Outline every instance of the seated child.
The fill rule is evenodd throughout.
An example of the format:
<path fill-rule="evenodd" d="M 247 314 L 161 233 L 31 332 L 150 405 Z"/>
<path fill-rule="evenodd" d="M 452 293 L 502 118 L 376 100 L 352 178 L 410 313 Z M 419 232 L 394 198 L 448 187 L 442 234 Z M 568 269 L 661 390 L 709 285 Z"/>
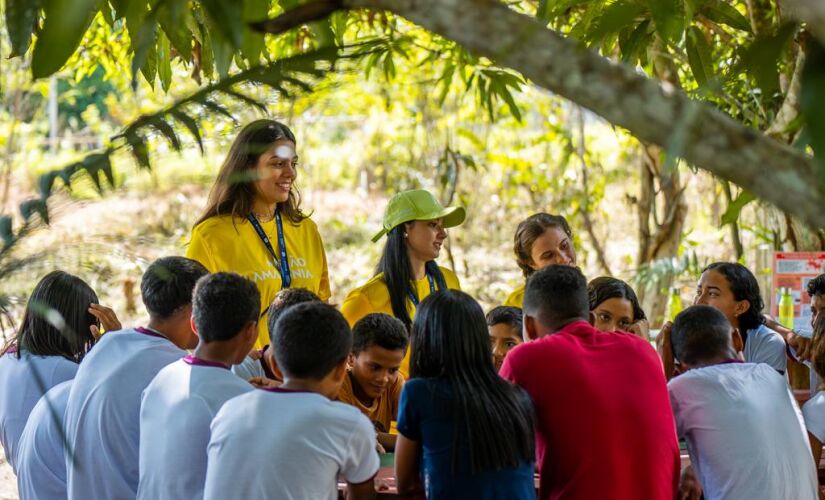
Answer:
<path fill-rule="evenodd" d="M 618 331 L 632 333 L 650 342 L 649 328 L 645 314 L 640 305 L 634 291 L 628 284 L 621 280 L 606 276 L 602 276 L 591 280 L 587 287 L 591 314 L 590 321 L 595 328 L 602 331 Z"/>
<path fill-rule="evenodd" d="M 98 297 L 92 288 L 80 278 L 61 271 L 53 271 L 42 278 L 35 287 L 28 301 L 20 327 L 11 343 L 6 346 L 0 359 L 0 440 L 8 462 L 15 472 L 19 440 L 31 411 L 46 392 L 57 384 L 74 378 L 78 368 L 78 364 L 94 341 L 103 318 L 106 330 L 120 330 L 120 324 L 111 310 L 98 304 Z M 63 319 L 64 327 L 56 327 L 52 315 Z"/>
<path fill-rule="evenodd" d="M 21 500 L 63 500 L 67 499 L 66 488 L 66 471 L 63 423 L 65 410 L 73 380 L 68 380 L 53 387 L 42 397 L 31 412 L 20 439 L 16 465 L 18 492 Z"/>
<path fill-rule="evenodd" d="M 266 379 L 271 380 L 277 380 L 275 375 L 269 369 L 266 357 L 270 352 L 268 344 L 261 349 L 256 351 L 245 357 L 241 363 L 232 366 L 232 372 L 245 380 L 257 383 Z M 268 325 L 274 325 L 280 315 L 286 308 L 300 303 L 316 301 L 322 301 L 316 294 L 304 288 L 287 288 L 278 292 L 272 303 L 265 312 L 262 312 L 261 317 L 268 312 Z"/>
<path fill-rule="evenodd" d="M 678 434 L 686 439 L 692 465 L 698 475 L 706 500 L 729 499 L 780 499 L 817 500 L 817 477 L 800 412 L 784 378 L 768 364 L 744 363 L 736 359 L 732 339 L 733 328 L 723 314 L 712 306 L 691 306 L 677 316 L 672 326 L 671 339 L 674 355 L 687 371 L 671 380 L 668 385 Z"/>
<path fill-rule="evenodd" d="M 162 368 L 186 356 L 186 349 L 195 348 L 198 340 L 191 326 L 192 295 L 196 282 L 208 272 L 199 262 L 181 257 L 166 257 L 154 261 L 144 273 L 141 282 L 141 296 L 149 315 L 148 326 L 107 333 L 101 338 L 80 365 L 70 393 L 65 415 L 67 480 L 68 498 L 78 500 L 135 498 L 137 494 L 140 432 L 140 412 L 141 394 Z"/>
<path fill-rule="evenodd" d="M 346 376 L 347 362 L 352 346 L 352 334 L 342 314 L 333 307 L 324 303 L 311 302 L 293 306 L 284 311 L 270 332 L 275 361 L 269 356 L 272 371 L 282 376 L 283 383 L 280 387 L 253 391 L 230 400 L 220 410 L 212 423 L 204 498 L 210 500 L 269 498 L 338 499 L 337 482 L 339 475 L 347 482 L 347 499 L 373 499 L 376 494 L 373 480 L 379 468 L 379 460 L 375 448 L 375 432 L 369 420 L 355 408 L 331 399 L 337 395 Z"/>
<path fill-rule="evenodd" d="M 481 306 L 466 293 L 450 290 L 435 292 L 423 300 L 417 310 L 411 337 L 411 379 L 406 383 L 401 396 L 398 421 L 399 434 L 395 455 L 395 468 L 399 495 L 425 495 L 428 499 L 535 499 L 534 464 L 535 456 L 533 407 L 527 392 L 500 377 L 495 370 L 490 354 L 488 334 Z"/>
<path fill-rule="evenodd" d="M 496 371 L 499 371 L 506 355 L 511 349 L 523 342 L 522 333 L 522 311 L 519 307 L 505 306 L 497 306 L 487 313 L 486 318 L 489 334 L 490 343 L 495 367 Z"/>
<path fill-rule="evenodd" d="M 212 419 L 226 401 L 254 389 L 252 385 L 233 374 L 229 368 L 243 359 L 254 345 L 258 335 L 257 322 L 260 316 L 260 294 L 254 282 L 233 273 L 215 273 L 201 278 L 195 286 L 192 309 L 192 325 L 200 340 L 193 353 L 163 368 L 143 392 L 140 416 L 141 441 L 140 448 L 138 499 L 181 499 L 202 498 L 207 466 L 207 449 Z"/>
<path fill-rule="evenodd" d="M 816 391 L 815 395 L 805 403 L 802 410 L 815 464 L 819 465 L 822 454 L 822 448 L 825 441 L 825 394 L 821 384 L 818 388 L 811 387 L 812 391 Z M 817 376 L 817 380 L 825 380 L 825 315 L 820 315 L 814 323 L 814 332 L 812 346 L 811 365 Z"/>
<path fill-rule="evenodd" d="M 396 435 L 389 434 L 392 422 L 396 420 L 399 400 L 405 378 L 399 372 L 409 341 L 406 329 L 400 320 L 383 313 L 372 313 L 357 321 L 353 328 L 353 345 L 349 369 L 337 398 L 340 401 L 356 407 L 372 421 L 378 435 L 378 442 L 387 452 L 395 449 Z"/>

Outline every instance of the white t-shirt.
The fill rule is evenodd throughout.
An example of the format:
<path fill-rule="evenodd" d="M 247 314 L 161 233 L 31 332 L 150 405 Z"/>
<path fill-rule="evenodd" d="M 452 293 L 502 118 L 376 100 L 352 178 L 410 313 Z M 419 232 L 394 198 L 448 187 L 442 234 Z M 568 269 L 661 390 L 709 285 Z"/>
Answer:
<path fill-rule="evenodd" d="M 374 477 L 379 468 L 374 427 L 357 408 L 329 399 L 317 393 L 270 389 L 250 392 L 227 402 L 212 422 L 212 432 L 208 450 L 208 464 L 204 499 L 209 500 L 268 498 L 275 496 L 282 500 L 337 500 L 337 477 L 341 476 L 350 483 L 363 483 Z"/>
<path fill-rule="evenodd" d="M 691 461 L 703 486 L 706 500 L 775 500 L 780 499 L 817 500 L 817 477 L 802 416 L 784 377 L 767 364 L 729 363 L 694 369 L 672 379 L 668 385 L 678 433 L 686 439 Z"/>
<path fill-rule="evenodd" d="M 825 442 L 825 392 L 818 392 L 804 404 L 802 410 L 806 427 L 808 431 L 817 438 L 821 442 Z"/>
<path fill-rule="evenodd" d="M 68 380 L 55 386 L 42 397 L 32 411 L 21 437 L 17 457 L 17 481 L 20 500 L 63 500 L 67 499 L 66 486 L 66 465 L 64 457 L 63 424 L 72 381 Z"/>
<path fill-rule="evenodd" d="M 66 412 L 67 462 L 67 486 L 69 499 L 86 500 L 91 498 L 116 500 L 136 497 L 139 477 L 138 470 L 140 430 L 139 421 L 141 394 L 161 369 L 187 355 L 170 341 L 162 337 L 130 329 L 105 334 L 82 362 L 71 390 Z"/>
<path fill-rule="evenodd" d="M 30 413 L 42 396 L 50 389 L 60 383 L 73 378 L 78 369 L 78 364 L 61 356 L 35 356 L 23 351 L 19 360 L 16 353 L 8 353 L 0 358 L 0 440 L 8 462 L 16 474 L 16 458 L 18 443 Z"/>
<path fill-rule="evenodd" d="M 261 364 L 261 360 L 246 356 L 240 364 L 231 366 L 231 371 L 237 376 L 246 381 L 255 377 L 264 377 L 265 373 Z"/>
<path fill-rule="evenodd" d="M 163 499 L 168 500 L 177 499 L 186 500 L 202 498 L 207 466 L 207 447 L 210 435 L 210 425 L 215 415 L 226 401 L 255 388 L 230 372 L 227 367 L 202 361 L 192 356 L 188 356 L 163 368 L 149 385 L 143 393 L 140 415 L 141 436 L 139 469 L 140 475 L 137 498 L 149 500 Z"/>
<path fill-rule="evenodd" d="M 785 341 L 780 334 L 763 324 L 754 329 L 748 330 L 743 352 L 745 361 L 749 363 L 764 363 L 769 365 L 783 374 L 787 372 L 787 366 L 786 345 Z"/>

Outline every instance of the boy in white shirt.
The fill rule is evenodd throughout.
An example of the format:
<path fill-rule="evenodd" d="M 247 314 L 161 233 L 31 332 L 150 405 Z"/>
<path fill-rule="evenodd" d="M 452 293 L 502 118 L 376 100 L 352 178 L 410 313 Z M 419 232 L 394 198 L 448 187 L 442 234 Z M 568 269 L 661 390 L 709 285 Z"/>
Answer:
<path fill-rule="evenodd" d="M 732 340 L 732 327 L 723 314 L 711 306 L 695 305 L 678 314 L 673 324 L 671 339 L 674 356 L 687 371 L 671 380 L 668 385 L 678 434 L 686 439 L 692 465 L 698 476 L 707 500 L 771 499 L 817 500 L 817 477 L 800 412 L 783 376 L 766 363 L 744 363 L 736 358 Z"/>
<path fill-rule="evenodd" d="M 260 314 L 260 294 L 254 282 L 233 273 L 215 273 L 201 278 L 195 288 L 192 307 L 192 327 L 201 340 L 193 353 L 163 368 L 143 393 L 140 416 L 141 439 L 140 448 L 138 499 L 190 500 L 202 498 L 207 466 L 207 447 L 210 435 L 210 424 L 216 413 L 226 401 L 254 389 L 252 385 L 233 374 L 229 368 L 243 359 L 253 346 L 258 336 L 257 322 Z"/>
<path fill-rule="evenodd" d="M 197 337 L 191 328 L 192 293 L 197 280 L 209 273 L 199 262 L 181 257 L 165 257 L 155 261 L 146 269 L 141 282 L 141 295 L 149 316 L 148 326 L 104 334 L 81 364 L 70 392 L 65 416 L 68 499 L 133 499 L 137 496 L 140 430 L 139 423 L 141 394 L 161 369 L 187 355 L 185 350 L 197 346 Z"/>
<path fill-rule="evenodd" d="M 311 302 L 293 306 L 284 311 L 270 332 L 275 359 L 272 368 L 284 381 L 282 387 L 258 390 L 236 397 L 225 404 L 212 422 L 204 499 L 212 500 L 263 498 L 337 500 L 337 478 L 341 475 L 347 482 L 347 498 L 351 500 L 375 498 L 374 478 L 379 468 L 373 426 L 361 412 L 349 405 L 331 400 L 337 394 L 346 375 L 347 360 L 352 344 L 352 334 L 344 317 L 333 307 L 323 303 Z"/>

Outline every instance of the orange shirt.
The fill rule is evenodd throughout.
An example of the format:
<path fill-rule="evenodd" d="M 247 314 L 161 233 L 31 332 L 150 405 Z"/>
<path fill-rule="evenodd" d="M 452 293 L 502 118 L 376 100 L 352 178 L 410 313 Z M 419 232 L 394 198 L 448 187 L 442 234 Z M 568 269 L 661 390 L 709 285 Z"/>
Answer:
<path fill-rule="evenodd" d="M 354 394 L 353 389 L 354 377 L 351 372 L 348 372 L 338 394 L 337 399 L 342 402 L 358 408 L 371 422 L 380 424 L 381 432 L 390 432 L 392 422 L 396 421 L 401 392 L 405 381 L 404 377 L 399 373 L 394 381 L 381 396 L 373 401 L 372 405 L 368 406 L 364 405 Z"/>

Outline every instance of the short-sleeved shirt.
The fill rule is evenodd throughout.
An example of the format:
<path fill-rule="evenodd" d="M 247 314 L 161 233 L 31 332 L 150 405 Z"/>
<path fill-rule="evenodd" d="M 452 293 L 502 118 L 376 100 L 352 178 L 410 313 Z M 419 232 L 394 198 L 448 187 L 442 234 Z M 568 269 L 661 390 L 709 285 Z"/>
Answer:
<path fill-rule="evenodd" d="M 787 364 L 786 345 L 785 341 L 779 333 L 763 324 L 756 328 L 748 330 L 745 342 L 743 354 L 746 361 L 750 363 L 764 363 L 769 365 L 782 374 L 786 373 L 787 369 Z"/>
<path fill-rule="evenodd" d="M 349 292 L 341 307 L 341 311 L 352 328 L 358 320 L 371 313 L 383 313 L 394 316 L 388 290 L 383 278 L 383 273 L 379 273 L 362 286 Z M 430 281 L 426 276 L 414 282 L 419 302 L 431 294 Z M 444 277 L 445 283 L 449 289 L 460 290 L 459 280 L 453 271 L 439 266 Z M 409 378 L 409 348 L 401 364 L 400 371 L 405 378 Z M 416 306 L 411 300 L 406 299 L 407 311 L 410 318 L 414 318 Z"/>
<path fill-rule="evenodd" d="M 193 229 L 191 240 L 186 251 L 186 256 L 200 262 L 211 272 L 235 272 L 255 282 L 260 292 L 262 307 L 268 307 L 282 288 L 282 279 L 279 265 L 272 256 L 249 221 L 228 216 L 216 216 L 205 220 Z M 282 223 L 291 276 L 291 288 L 307 288 L 325 301 L 331 296 L 326 255 L 321 237 L 316 225 L 309 217 L 296 224 L 283 216 Z M 274 252 L 279 253 L 276 220 L 261 222 L 261 227 L 268 236 Z M 267 325 L 267 314 L 258 321 L 259 335 L 256 345 L 259 349 L 270 342 Z"/>
<path fill-rule="evenodd" d="M 427 498 L 475 499 L 535 499 L 534 465 L 525 461 L 521 466 L 494 471 L 472 472 L 467 435 L 458 436 L 459 447 L 455 469 L 453 469 L 453 453 L 456 429 L 452 409 L 453 393 L 448 381 L 416 378 L 407 382 L 402 392 L 398 421 L 398 430 L 401 435 L 422 445 L 421 474 Z"/>
<path fill-rule="evenodd" d="M 359 484 L 371 480 L 379 469 L 375 432 L 369 420 L 355 408 L 329 399 L 317 393 L 270 389 L 250 392 L 226 402 L 212 422 L 210 442 L 208 448 L 208 463 L 204 499 L 209 500 L 248 499 L 276 497 L 283 500 L 334 500 L 338 499 L 337 478 L 341 476 L 350 483 Z"/>
<path fill-rule="evenodd" d="M 693 369 L 672 379 L 668 385 L 679 435 L 685 438 L 693 466 L 703 487 L 707 500 L 776 499 L 815 500 L 817 496 L 817 477 L 802 417 L 784 377 L 767 364 L 729 363 Z"/>
<path fill-rule="evenodd" d="M 142 392 L 162 368 L 182 358 L 186 353 L 164 337 L 151 333 L 140 333 L 135 328 L 104 334 L 81 364 L 71 390 L 66 412 L 67 461 L 67 487 L 70 500 L 135 498 L 137 493 L 140 431 L 140 408 Z"/>
<path fill-rule="evenodd" d="M 394 380 L 380 397 L 374 399 L 372 405 L 368 406 L 363 404 L 355 395 L 353 391 L 353 384 L 358 382 L 353 380 L 354 376 L 350 371 L 345 378 L 337 397 L 337 400 L 355 407 L 361 411 L 371 422 L 379 424 L 377 428 L 386 433 L 390 431 L 391 427 L 391 423 L 397 419 L 399 401 L 405 378 L 399 372 Z"/>
<path fill-rule="evenodd" d="M 566 326 L 557 332 L 517 346 L 508 353 L 500 371 L 501 375 L 523 387 L 533 399 L 537 417 L 537 457 L 541 474 L 540 499 L 587 500 L 596 498 L 610 500 L 671 500 L 675 497 L 680 471 L 680 457 L 674 422 L 661 361 L 649 343 L 632 334 L 619 332 L 600 332 L 586 321 L 580 320 Z"/>
<path fill-rule="evenodd" d="M 508 295 L 503 304 L 505 306 L 521 308 L 523 307 L 523 302 L 525 290 L 525 285 L 521 285 Z"/>
<path fill-rule="evenodd" d="M 18 491 L 21 500 L 63 500 L 67 499 L 66 480 L 66 465 L 64 457 L 65 449 L 63 435 L 63 424 L 72 380 L 68 380 L 53 387 L 41 398 L 32 411 L 21 437 L 17 460 L 17 479 Z"/>
<path fill-rule="evenodd" d="M 805 424 L 807 431 L 815 437 L 821 442 L 825 443 L 825 392 L 817 392 L 814 396 L 805 403 L 802 409 Z"/>
<path fill-rule="evenodd" d="M 36 356 L 21 350 L 19 360 L 16 352 L 10 352 L 0 357 L 0 443 L 3 447 L 8 462 L 16 472 L 16 458 L 19 440 L 31 411 L 46 392 L 57 384 L 73 378 L 78 369 L 78 364 L 61 356 Z"/>
<path fill-rule="evenodd" d="M 190 355 L 163 368 L 143 392 L 140 416 L 141 437 L 139 449 L 140 453 L 139 467 L 140 475 L 137 498 L 149 500 L 161 499 L 170 500 L 178 499 L 185 500 L 203 498 L 207 464 L 207 447 L 209 442 L 211 421 L 226 401 L 255 388 L 232 373 L 226 366 L 204 361 Z"/>

